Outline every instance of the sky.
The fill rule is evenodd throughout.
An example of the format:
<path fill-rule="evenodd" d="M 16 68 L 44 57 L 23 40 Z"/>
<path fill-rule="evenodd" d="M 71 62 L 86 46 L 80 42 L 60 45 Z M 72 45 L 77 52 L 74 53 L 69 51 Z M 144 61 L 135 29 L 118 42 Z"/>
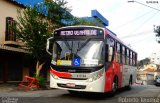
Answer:
<path fill-rule="evenodd" d="M 136 0 L 141 3 L 143 3 L 141 4 L 140 4 L 136 2 L 132 3 L 128 3 L 128 0 L 65 0 L 68 2 L 67 6 L 71 9 L 72 9 L 71 13 L 75 16 L 80 17 L 86 17 L 86 16 L 90 17 L 91 15 L 91 10 L 97 9 L 108 21 L 109 19 L 109 26 L 106 27 L 118 35 L 116 36 L 121 39 L 125 44 L 130 45 L 132 49 L 136 51 L 138 54 L 138 60 L 145 59 L 146 57 L 150 57 L 152 53 L 159 53 L 160 55 L 160 44 L 157 43 L 154 31 L 154 25 L 160 25 L 160 0 Z M 157 10 L 150 8 L 151 7 L 159 9 Z M 156 3 L 149 3 L 151 2 L 155 1 L 154 2 Z M 146 6 L 143 5 L 142 4 L 148 5 Z M 149 7 L 147 7 L 147 6 L 151 6 Z"/>

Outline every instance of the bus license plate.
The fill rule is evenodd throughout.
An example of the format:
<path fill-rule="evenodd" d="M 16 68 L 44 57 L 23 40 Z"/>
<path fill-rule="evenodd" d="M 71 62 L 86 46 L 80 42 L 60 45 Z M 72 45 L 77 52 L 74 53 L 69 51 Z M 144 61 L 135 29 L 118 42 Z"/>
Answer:
<path fill-rule="evenodd" d="M 66 86 L 69 87 L 75 87 L 75 84 L 73 83 L 67 83 Z"/>

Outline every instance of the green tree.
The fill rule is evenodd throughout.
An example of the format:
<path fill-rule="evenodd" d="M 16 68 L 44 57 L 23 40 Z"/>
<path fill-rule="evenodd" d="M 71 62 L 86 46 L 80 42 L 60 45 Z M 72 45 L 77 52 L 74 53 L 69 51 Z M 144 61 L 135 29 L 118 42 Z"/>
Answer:
<path fill-rule="evenodd" d="M 146 59 L 143 59 L 139 61 L 138 62 L 138 68 L 140 68 L 144 66 L 145 65 L 149 64 L 150 63 L 150 59 L 148 58 L 144 58 Z"/>
<path fill-rule="evenodd" d="M 49 1 L 45 2 L 45 4 L 48 10 L 48 12 L 47 17 L 49 21 L 53 23 L 54 29 L 57 28 L 64 26 L 72 25 L 73 23 L 74 17 L 75 16 L 71 15 L 70 11 L 71 13 L 71 9 L 70 9 L 66 6 L 68 2 L 67 2 L 64 0 L 47 0 Z"/>
<path fill-rule="evenodd" d="M 17 21 L 15 26 L 12 28 L 16 35 L 16 38 L 20 40 L 25 43 L 25 45 L 30 52 L 31 52 L 30 55 L 37 61 L 36 66 L 36 77 L 38 77 L 42 68 L 45 63 L 47 58 L 49 57 L 47 53 L 46 52 L 46 44 L 47 40 L 52 34 L 53 30 L 59 27 L 67 25 L 66 24 L 67 20 L 72 20 L 72 15 L 71 15 L 69 10 L 66 6 L 66 2 L 63 1 L 65 0 L 58 0 L 54 1 L 51 0 L 47 1 L 42 4 L 34 5 L 34 7 L 26 7 L 26 9 L 22 10 L 18 10 L 18 15 L 17 17 L 18 21 Z M 65 19 L 65 23 L 64 21 Z"/>
<path fill-rule="evenodd" d="M 95 26 L 104 27 L 104 26 L 101 22 L 96 19 L 92 18 L 87 18 L 89 19 L 85 18 L 78 18 L 74 17 L 73 19 L 74 23 L 73 25 L 82 25 Z"/>
<path fill-rule="evenodd" d="M 155 26 L 154 31 L 156 33 L 156 37 L 158 37 L 157 41 L 158 41 L 159 44 L 160 42 L 160 26 Z"/>

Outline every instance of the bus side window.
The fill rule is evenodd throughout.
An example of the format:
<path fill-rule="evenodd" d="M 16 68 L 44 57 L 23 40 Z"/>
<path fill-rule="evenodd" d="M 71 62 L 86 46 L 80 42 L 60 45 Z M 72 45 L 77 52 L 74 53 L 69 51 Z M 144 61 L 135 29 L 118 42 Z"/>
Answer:
<path fill-rule="evenodd" d="M 113 47 L 109 46 L 109 53 L 108 60 L 110 63 L 113 59 Z"/>
<path fill-rule="evenodd" d="M 106 62 L 111 62 L 113 57 L 113 47 L 112 47 L 108 45 L 106 45 L 106 51 L 105 49 L 106 57 Z"/>
<path fill-rule="evenodd" d="M 119 63 L 120 63 L 121 56 L 120 55 L 120 45 L 117 41 L 116 46 L 116 62 Z"/>
<path fill-rule="evenodd" d="M 126 60 L 126 64 L 129 65 L 129 52 L 128 48 L 125 48 L 125 53 L 126 51 L 125 56 Z"/>
<path fill-rule="evenodd" d="M 137 54 L 135 52 L 135 66 L 137 66 Z"/>
<path fill-rule="evenodd" d="M 125 64 L 126 63 L 125 56 L 125 48 L 126 47 L 122 46 L 122 63 Z"/>
<path fill-rule="evenodd" d="M 107 43 L 106 48 L 107 49 L 109 50 L 106 50 L 106 54 L 107 52 L 106 57 L 107 55 L 106 60 L 108 62 L 112 62 L 114 58 L 114 49 L 115 43 L 114 39 L 113 39 L 110 37 L 109 36 L 106 40 L 106 45 Z"/>
<path fill-rule="evenodd" d="M 133 59 L 132 55 L 132 51 L 130 51 L 130 65 L 132 66 L 133 65 L 132 62 L 132 57 Z"/>
<path fill-rule="evenodd" d="M 122 47 L 123 47 L 121 43 L 120 46 L 120 63 L 123 64 L 123 54 Z"/>
<path fill-rule="evenodd" d="M 136 59 L 136 53 L 131 54 L 133 55 L 132 59 L 133 57 L 133 66 L 136 66 L 137 59 L 136 61 L 137 57 Z"/>

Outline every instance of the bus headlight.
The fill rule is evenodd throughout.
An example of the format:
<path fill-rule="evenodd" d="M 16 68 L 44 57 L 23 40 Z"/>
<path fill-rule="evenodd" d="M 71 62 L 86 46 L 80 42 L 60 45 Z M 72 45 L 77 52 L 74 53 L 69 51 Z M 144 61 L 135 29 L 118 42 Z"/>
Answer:
<path fill-rule="evenodd" d="M 51 73 L 51 76 L 55 79 L 59 79 L 59 77 Z"/>
<path fill-rule="evenodd" d="M 93 78 L 89 78 L 88 81 L 91 82 L 93 81 Z"/>
<path fill-rule="evenodd" d="M 98 72 L 100 73 L 96 74 L 89 78 L 88 79 L 89 82 L 92 82 L 98 79 L 103 76 L 103 72 Z"/>
<path fill-rule="evenodd" d="M 59 79 L 59 77 L 55 75 L 52 77 L 55 79 Z"/>

